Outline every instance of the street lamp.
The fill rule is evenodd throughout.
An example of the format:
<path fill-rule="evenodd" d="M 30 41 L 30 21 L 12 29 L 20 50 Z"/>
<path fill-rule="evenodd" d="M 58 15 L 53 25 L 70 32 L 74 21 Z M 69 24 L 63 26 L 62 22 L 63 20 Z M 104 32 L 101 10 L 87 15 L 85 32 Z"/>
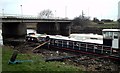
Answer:
<path fill-rule="evenodd" d="M 65 6 L 65 18 L 67 18 L 67 6 Z"/>
<path fill-rule="evenodd" d="M 20 5 L 21 9 L 21 19 L 23 16 L 23 12 L 22 5 Z"/>
<path fill-rule="evenodd" d="M 55 12 L 55 23 L 56 33 L 58 36 L 59 32 L 59 23 L 58 25 L 57 20 L 56 9 Z"/>
<path fill-rule="evenodd" d="M 2 9 L 2 14 L 4 18 L 4 9 Z"/>
<path fill-rule="evenodd" d="M 54 15 L 56 21 L 56 9 L 55 11 L 55 17 Z"/>

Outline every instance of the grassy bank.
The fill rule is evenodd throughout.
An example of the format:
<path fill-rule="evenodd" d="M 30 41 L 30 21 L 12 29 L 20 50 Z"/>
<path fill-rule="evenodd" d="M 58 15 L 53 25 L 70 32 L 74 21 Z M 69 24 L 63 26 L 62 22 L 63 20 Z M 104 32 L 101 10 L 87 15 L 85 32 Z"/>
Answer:
<path fill-rule="evenodd" d="M 0 44 L 0 73 L 2 70 L 2 49 Z"/>
<path fill-rule="evenodd" d="M 102 29 L 107 28 L 107 29 L 112 28 L 118 28 L 118 22 L 114 21 L 115 22 L 104 22 L 104 24 L 97 24 L 99 23 L 92 22 L 91 25 L 87 26 L 90 27 L 98 28 Z"/>
<path fill-rule="evenodd" d="M 118 28 L 118 22 L 114 22 L 116 21 L 112 22 L 107 23 L 109 22 L 107 22 L 103 24 L 100 24 L 93 22 L 89 25 L 84 28 L 80 29 L 82 28 L 79 26 L 74 26 L 72 30 L 72 33 L 93 33 L 102 35 L 102 29 L 114 29 Z"/>
<path fill-rule="evenodd" d="M 63 62 L 45 62 L 41 55 L 34 54 L 30 53 L 32 54 L 18 54 L 17 59 L 18 60 L 33 60 L 33 62 L 25 62 L 20 64 L 8 65 L 8 62 L 11 57 L 11 56 L 13 52 L 12 48 L 11 50 L 10 47 L 3 47 L 2 50 L 2 71 L 24 71 L 22 72 L 27 71 L 32 71 L 30 72 L 37 71 L 60 71 L 64 72 L 68 71 L 72 72 L 79 71 L 81 72 L 80 68 L 72 65 L 68 65 Z"/>

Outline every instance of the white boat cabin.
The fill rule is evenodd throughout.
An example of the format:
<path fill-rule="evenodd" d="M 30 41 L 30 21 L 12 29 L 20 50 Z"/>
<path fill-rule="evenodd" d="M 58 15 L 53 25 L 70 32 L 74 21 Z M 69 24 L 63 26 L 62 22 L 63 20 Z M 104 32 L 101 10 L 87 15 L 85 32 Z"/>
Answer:
<path fill-rule="evenodd" d="M 120 49 L 120 29 L 103 29 L 102 33 L 103 31 L 103 45 L 111 46 L 112 48 L 116 49 Z"/>

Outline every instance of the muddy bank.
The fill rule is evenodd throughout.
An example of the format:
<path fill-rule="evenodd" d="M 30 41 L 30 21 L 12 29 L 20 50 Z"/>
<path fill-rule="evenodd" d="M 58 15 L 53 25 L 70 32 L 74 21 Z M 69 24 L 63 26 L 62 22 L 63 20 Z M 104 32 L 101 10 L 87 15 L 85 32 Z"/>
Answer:
<path fill-rule="evenodd" d="M 38 45 L 39 45 L 39 43 L 33 44 L 35 43 L 28 43 L 21 45 L 13 49 L 17 49 L 21 52 L 19 53 L 27 53 L 31 52 L 35 54 L 40 55 L 43 57 L 43 60 L 50 59 L 50 58 L 55 59 L 61 59 L 62 57 L 62 62 L 67 65 L 70 64 L 68 65 L 73 65 L 79 67 L 84 71 L 119 71 L 120 69 L 120 64 L 119 64 L 115 61 L 108 59 L 104 57 L 100 57 L 96 56 L 83 54 L 79 53 L 71 52 L 62 50 L 58 50 L 53 48 L 40 48 L 36 49 L 33 51 L 31 51 L 32 49 Z M 64 57 L 72 57 L 70 56 L 74 56 L 76 57 L 68 58 L 67 59 Z M 54 61 L 50 61 L 48 62 L 52 62 Z"/>
<path fill-rule="evenodd" d="M 103 58 L 99 58 L 96 56 L 91 56 L 83 54 L 80 54 L 79 52 L 79 54 L 67 52 L 62 51 L 58 50 L 54 51 L 56 50 L 41 49 L 37 50 L 36 49 L 36 53 L 35 51 L 34 53 L 43 55 L 44 59 L 53 58 L 62 58 L 66 57 L 77 56 L 73 58 L 63 59 L 63 61 L 66 65 L 67 64 L 73 65 L 81 68 L 82 70 L 87 71 L 116 71 L 120 70 L 120 68 L 119 64 L 116 63 L 116 62 L 109 59 Z"/>

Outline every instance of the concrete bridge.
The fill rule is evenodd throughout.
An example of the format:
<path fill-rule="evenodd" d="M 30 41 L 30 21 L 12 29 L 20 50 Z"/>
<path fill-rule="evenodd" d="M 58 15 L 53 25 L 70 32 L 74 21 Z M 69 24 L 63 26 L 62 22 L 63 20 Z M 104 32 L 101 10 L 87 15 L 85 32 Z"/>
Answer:
<path fill-rule="evenodd" d="M 9 16 L 5 16 L 0 18 L 0 22 L 2 25 L 2 32 L 3 40 L 3 44 L 5 44 L 6 39 L 25 39 L 25 37 L 27 33 L 27 31 L 26 24 L 31 23 L 36 23 L 37 25 L 37 33 L 42 34 L 47 33 L 45 34 L 53 35 L 57 35 L 57 34 L 65 36 L 69 36 L 70 32 L 69 26 L 72 24 L 72 20 L 62 19 L 49 19 L 33 18 L 27 18 L 21 17 Z"/>

